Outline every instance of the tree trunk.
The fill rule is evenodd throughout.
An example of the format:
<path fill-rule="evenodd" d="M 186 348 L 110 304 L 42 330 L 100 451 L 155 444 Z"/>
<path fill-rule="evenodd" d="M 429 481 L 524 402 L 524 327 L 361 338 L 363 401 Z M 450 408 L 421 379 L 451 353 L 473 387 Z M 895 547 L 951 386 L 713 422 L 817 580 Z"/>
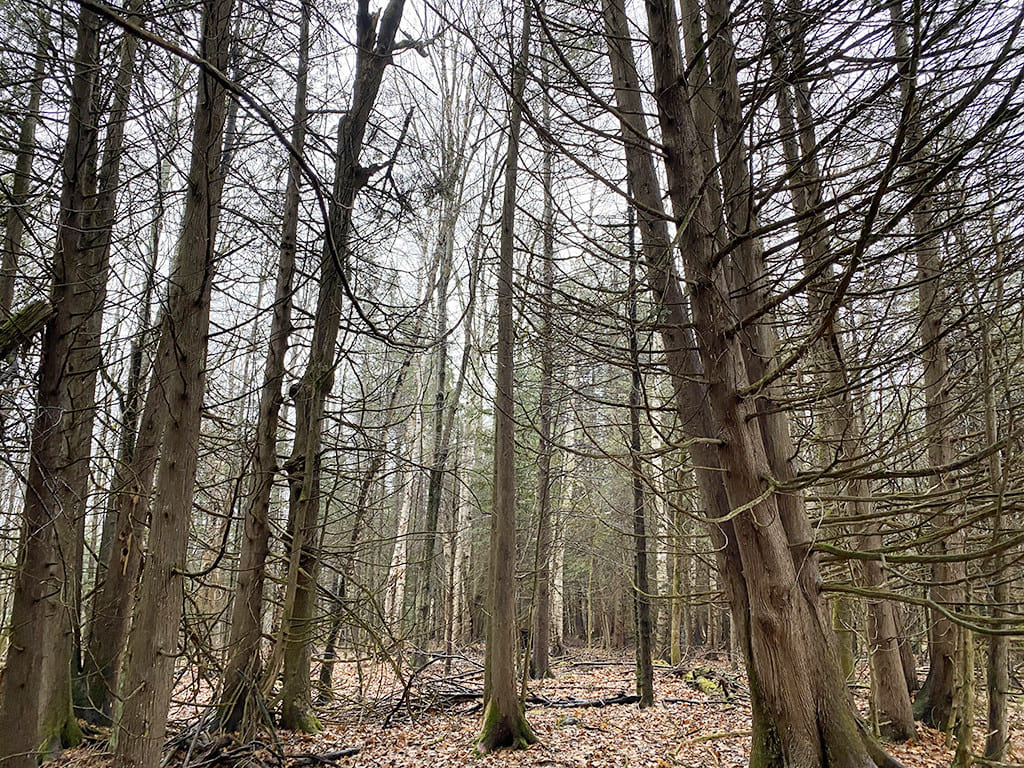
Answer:
<path fill-rule="evenodd" d="M 537 535 L 534 566 L 536 576 L 531 637 L 530 676 L 535 679 L 553 677 L 550 667 L 551 625 L 551 498 L 553 477 L 551 469 L 553 452 L 552 437 L 553 408 L 552 399 L 554 359 L 552 317 L 554 282 L 554 203 L 552 187 L 552 148 L 545 145 L 541 173 L 543 190 L 541 271 L 539 297 L 540 305 L 540 326 L 538 342 L 540 346 L 540 369 L 538 419 L 537 491 Z M 550 100 L 545 97 L 542 108 L 545 130 L 550 127 Z M 542 66 L 543 80 L 547 82 L 547 66 L 545 62 Z"/>
<path fill-rule="evenodd" d="M 291 155 L 289 160 L 278 267 L 268 350 L 260 396 L 255 451 L 232 615 L 229 643 L 230 654 L 224 673 L 224 688 L 220 702 L 219 725 L 224 731 L 251 730 L 259 719 L 260 652 L 263 618 L 264 585 L 270 534 L 269 510 L 277 464 L 278 425 L 287 350 L 289 341 L 300 200 L 301 170 L 298 157 Z M 291 144 L 294 152 L 303 153 L 306 129 L 306 96 L 308 72 L 309 26 L 309 3 L 302 2 L 299 30 L 299 53 Z"/>
<path fill-rule="evenodd" d="M 159 764 L 168 712 L 184 594 L 185 564 L 205 388 L 205 364 L 210 315 L 210 301 L 216 261 L 215 243 L 224 178 L 222 163 L 227 90 L 214 76 L 203 72 L 197 100 L 187 198 L 176 255 L 170 277 L 168 308 L 162 324 L 160 347 L 154 369 L 167 404 L 167 421 L 162 442 L 146 561 L 125 659 L 123 710 L 115 722 L 115 762 L 131 768 L 147 768 Z M 228 62 L 233 0 L 204 0 L 202 56 L 223 72 Z"/>
<path fill-rule="evenodd" d="M 495 431 L 493 505 L 489 562 L 489 608 L 485 659 L 484 716 L 477 747 L 482 754 L 504 748 L 524 748 L 538 739 L 525 717 L 522 704 L 516 694 L 515 670 L 518 642 L 515 593 L 515 506 L 514 359 L 513 288 L 514 234 L 522 108 L 528 62 L 532 3 L 526 2 L 523 7 L 522 32 L 518 57 L 514 64 L 501 222 L 497 293 L 497 341 L 495 387 Z"/>
<path fill-rule="evenodd" d="M 644 473 L 641 459 L 642 441 L 640 425 L 640 413 L 642 405 L 642 374 L 640 366 L 640 350 L 637 336 L 636 265 L 635 229 L 633 210 L 629 207 L 629 222 L 630 257 L 628 299 L 628 325 L 627 332 L 631 371 L 629 402 L 631 476 L 633 501 L 632 520 L 634 572 L 633 597 L 637 640 L 636 651 L 637 692 L 640 697 L 639 708 L 646 708 L 654 705 L 653 651 L 652 647 L 653 631 L 651 614 L 646 525 L 646 508 L 644 488 Z"/>
<path fill-rule="evenodd" d="M 292 453 L 287 465 L 290 485 L 288 595 L 283 619 L 284 655 L 281 726 L 310 733 L 322 729 L 312 710 L 310 691 L 310 649 L 318 560 L 315 544 L 319 527 L 320 504 L 318 459 L 321 445 L 325 402 L 332 388 L 338 333 L 347 281 L 346 275 L 353 206 L 358 193 L 368 180 L 372 169 L 361 168 L 359 161 L 370 113 L 375 103 L 385 69 L 389 64 L 405 0 L 391 0 L 380 17 L 379 30 L 367 0 L 359 0 L 357 7 L 356 64 L 351 105 L 339 122 L 334 190 L 327 221 L 328 235 L 321 263 L 319 289 L 309 362 L 294 395 L 296 410 L 296 426 Z"/>
<path fill-rule="evenodd" d="M 106 294 L 106 250 L 89 247 L 90 201 L 95 193 L 97 154 L 95 95 L 99 48 L 99 20 L 93 12 L 80 9 L 68 135 L 63 155 L 60 212 L 50 303 L 56 310 L 47 324 L 43 344 L 35 419 L 32 428 L 28 479 L 11 618 L 10 641 L 0 697 L 0 761 L 5 767 L 34 766 L 38 757 L 51 757 L 61 747 L 77 743 L 81 734 L 72 712 L 71 689 L 73 635 L 80 569 L 76 568 L 78 517 L 83 507 L 89 457 L 71 453 L 82 449 L 79 417 L 88 424 L 91 442 L 91 407 L 79 399 L 84 394 L 82 381 L 94 376 L 99 363 L 98 330 Z"/>
<path fill-rule="evenodd" d="M 2 255 L 0 259 L 0 323 L 10 316 L 13 304 L 18 267 L 26 221 L 32 170 L 36 147 L 35 135 L 48 59 L 49 37 L 49 11 L 41 8 L 36 15 L 39 26 L 31 79 L 29 83 L 29 95 L 19 133 L 10 195 L 5 216 Z"/>
<path fill-rule="evenodd" d="M 925 427 L 929 464 L 935 471 L 934 479 L 936 490 L 953 491 L 949 481 L 941 469 L 951 464 L 953 453 L 950 429 L 949 370 L 944 316 L 946 307 L 942 284 L 943 260 L 931 195 L 924 191 L 911 216 L 911 227 L 914 234 L 913 249 L 916 255 L 918 272 L 918 308 L 925 405 Z M 927 725 L 945 730 L 952 726 L 954 681 L 960 630 L 940 611 L 929 608 L 929 673 L 914 702 L 915 714 Z M 900 0 L 890 0 L 889 5 L 902 101 L 907 122 L 906 146 L 921 150 L 922 124 L 921 106 L 917 99 L 917 41 L 913 48 L 906 32 L 911 23 L 904 19 Z M 962 563 L 936 562 L 932 567 L 932 598 L 947 610 L 954 610 L 962 601 L 962 582 L 964 567 Z M 948 554 L 961 549 L 963 532 L 956 532 L 938 541 L 939 554 Z M 915 156 L 907 159 L 908 172 L 915 177 L 930 181 L 925 158 Z M 946 511 L 938 513 L 939 524 L 955 527 L 953 513 Z"/>
<path fill-rule="evenodd" d="M 654 67 L 670 195 L 681 226 L 680 241 L 691 285 L 693 309 L 717 444 L 728 500 L 710 508 L 732 510 L 722 522 L 726 540 L 718 547 L 736 624 L 742 627 L 741 644 L 746 650 L 752 694 L 754 733 L 751 765 L 864 766 L 875 764 L 856 724 L 853 708 L 839 673 L 834 641 L 818 590 L 819 575 L 815 561 L 809 557 L 798 574 L 793 556 L 806 557 L 806 540 L 800 537 L 808 521 L 791 518 L 792 536 L 782 525 L 778 500 L 760 479 L 774 474 L 751 402 L 742 396 L 748 380 L 739 338 L 723 327 L 736 312 L 727 299 L 730 293 L 722 263 L 716 260 L 715 233 L 718 228 L 706 197 L 700 147 L 682 72 L 674 8 L 667 2 L 647 4 Z M 635 86 L 627 68 L 616 79 L 616 97 L 621 115 L 642 114 L 630 109 L 623 99 Z M 622 52 L 629 46 L 611 41 L 627 39 L 624 11 L 610 0 L 605 4 L 607 25 L 611 8 L 622 21 L 610 37 L 610 47 Z M 637 122 L 624 127 L 627 149 L 645 136 Z M 705 483 L 704 499 L 716 499 L 715 489 Z M 774 441 L 786 437 L 769 433 Z"/>

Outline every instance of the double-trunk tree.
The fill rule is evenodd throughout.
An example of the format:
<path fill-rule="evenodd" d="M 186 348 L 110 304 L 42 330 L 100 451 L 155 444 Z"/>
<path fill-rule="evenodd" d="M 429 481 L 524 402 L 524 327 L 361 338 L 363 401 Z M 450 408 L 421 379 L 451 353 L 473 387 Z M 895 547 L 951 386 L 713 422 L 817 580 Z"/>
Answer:
<path fill-rule="evenodd" d="M 746 315 L 731 297 L 736 287 L 757 285 L 761 278 L 755 254 L 719 253 L 722 213 L 717 216 L 706 191 L 708 176 L 694 112 L 682 64 L 674 5 L 654 1 L 647 4 L 648 28 L 655 81 L 655 92 L 668 180 L 688 282 L 698 349 L 707 385 L 703 402 L 711 414 L 710 430 L 702 436 L 715 439 L 714 451 L 726 499 L 705 490 L 705 505 L 722 520 L 725 537 L 719 558 L 736 625 L 745 651 L 752 694 L 755 733 L 750 764 L 760 766 L 868 766 L 891 762 L 861 730 L 839 668 L 835 641 L 820 590 L 820 572 L 810 549 L 809 523 L 800 503 L 782 500 L 767 481 L 778 473 L 770 460 L 769 447 L 785 444 L 789 437 L 774 430 L 788 427 L 784 418 L 773 423 L 758 416 L 755 399 L 747 393 L 751 376 L 745 349 L 749 336 L 732 327 L 732 318 Z M 627 117 L 635 112 L 618 101 L 627 147 L 641 139 L 638 122 L 625 126 Z M 622 41 L 628 35 L 622 5 L 609 14 L 615 0 L 605 2 L 606 22 L 613 15 L 621 21 L 609 37 Z M 616 83 L 616 99 L 638 88 L 634 73 L 625 68 Z M 760 343 L 755 349 L 770 360 L 771 349 Z M 628 47 L 621 42 L 609 48 L 622 52 Z"/>
<path fill-rule="evenodd" d="M 311 732 L 322 728 L 313 712 L 310 691 L 310 658 L 318 560 L 316 549 L 320 515 L 319 467 L 325 403 L 333 384 L 337 353 L 336 348 L 346 289 L 353 207 L 358 193 L 370 178 L 372 169 L 362 167 L 359 161 L 369 120 L 386 68 L 390 63 L 405 0 L 391 0 L 379 16 L 370 13 L 368 0 L 359 0 L 356 13 L 356 60 L 351 103 L 339 122 L 334 187 L 329 207 L 325 245 L 320 267 L 320 279 L 309 360 L 294 393 L 296 419 L 293 449 L 287 465 L 290 486 L 288 583 L 282 629 L 284 652 L 281 723 L 284 727 Z"/>
<path fill-rule="evenodd" d="M 162 321 L 153 375 L 165 402 L 166 416 L 157 468 L 146 559 L 127 645 L 120 704 L 113 735 L 115 759 L 119 765 L 141 768 L 159 764 L 170 700 L 174 668 L 179 651 L 179 625 L 183 608 L 186 557 L 199 446 L 212 287 L 217 265 L 216 238 L 224 180 L 223 153 L 227 90 L 216 73 L 204 67 L 199 76 L 186 200 L 177 247 L 169 278 L 167 305 Z M 233 0 L 204 0 L 200 55 L 218 74 L 227 70 Z"/>

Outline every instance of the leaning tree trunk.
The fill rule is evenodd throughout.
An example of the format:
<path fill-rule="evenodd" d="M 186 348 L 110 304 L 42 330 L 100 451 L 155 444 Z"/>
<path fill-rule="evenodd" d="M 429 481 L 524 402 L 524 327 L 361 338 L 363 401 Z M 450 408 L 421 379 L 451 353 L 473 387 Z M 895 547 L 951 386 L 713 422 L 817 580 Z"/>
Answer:
<path fill-rule="evenodd" d="M 285 614 L 283 618 L 284 658 L 281 723 L 286 728 L 305 731 L 320 731 L 321 725 L 313 713 L 310 692 L 310 650 L 318 558 L 315 547 L 319 525 L 319 460 L 325 403 L 333 384 L 335 353 L 344 297 L 347 289 L 347 255 L 352 222 L 352 210 L 358 192 L 369 179 L 373 169 L 360 167 L 359 160 L 370 113 L 375 103 L 385 69 L 390 62 L 405 0 L 389 0 L 376 30 L 376 17 L 370 14 L 368 0 L 359 0 L 357 7 L 356 64 L 351 105 L 339 123 L 334 190 L 327 221 L 328 235 L 321 264 L 321 275 L 309 362 L 295 392 L 296 424 L 292 454 L 288 462 L 291 491 L 289 518 L 289 568 Z"/>
<path fill-rule="evenodd" d="M 735 623 L 745 625 L 750 681 L 766 711 L 755 723 L 753 765 L 836 766 L 862 767 L 889 761 L 869 738 L 863 738 L 839 669 L 835 644 L 822 599 L 817 561 L 807 553 L 809 524 L 801 505 L 789 508 L 764 480 L 778 474 L 765 447 L 788 441 L 785 421 L 760 427 L 753 400 L 744 394 L 750 384 L 742 339 L 730 329 L 730 317 L 746 315 L 730 300 L 731 286 L 725 263 L 717 258 L 716 233 L 720 227 L 704 194 L 705 170 L 700 162 L 701 150 L 681 62 L 674 6 L 666 1 L 647 4 L 653 67 L 670 194 L 678 222 L 700 355 L 708 385 L 708 396 L 735 542 L 724 554 L 725 578 L 742 580 L 747 596 L 746 614 L 734 613 Z M 758 283 L 762 274 L 745 274 L 746 284 Z M 802 559 L 799 572 L 794 557 Z"/>
<path fill-rule="evenodd" d="M 834 274 L 831 265 L 831 229 L 823 214 L 821 174 L 818 167 L 816 130 L 810 113 L 810 96 L 800 84 L 791 87 L 800 89 L 794 100 L 789 83 L 789 72 L 784 64 L 787 48 L 791 56 L 790 69 L 799 70 L 804 60 L 804 34 L 801 10 L 796 0 L 790 0 L 786 8 L 791 13 L 788 44 L 783 41 L 779 25 L 772 24 L 772 64 L 777 80 L 776 101 L 783 148 L 790 177 L 790 198 L 798 220 L 799 246 L 809 284 L 809 307 L 812 318 L 821 318 L 828 310 L 828 290 Z M 866 603 L 869 662 L 871 670 L 871 700 L 882 737 L 893 740 L 913 739 L 916 733 L 911 702 L 904 680 L 894 602 L 872 597 Z M 821 388 L 826 394 L 828 435 L 840 457 L 852 464 L 867 453 L 864 443 L 862 421 L 856 412 L 853 389 L 847 379 L 842 339 L 833 326 L 812 349 Z M 878 550 L 882 544 L 881 527 L 875 518 L 872 488 L 868 480 L 851 478 L 846 489 L 848 516 L 862 522 L 862 546 L 867 550 Z M 881 562 L 869 560 L 862 564 L 861 580 L 869 589 L 884 590 L 886 582 Z M 770 3 L 765 3 L 766 13 L 775 13 Z"/>
<path fill-rule="evenodd" d="M 132 630 L 128 638 L 123 679 L 123 708 L 114 726 L 115 758 L 118 765 L 145 768 L 159 764 L 170 700 L 174 664 L 178 651 L 178 633 L 184 594 L 185 565 L 205 387 L 205 365 L 210 316 L 210 304 L 216 260 L 215 242 L 224 180 L 222 162 L 227 90 L 217 77 L 205 71 L 201 75 L 196 107 L 187 198 L 177 250 L 169 279 L 168 307 L 161 328 L 161 337 L 154 370 L 166 399 L 167 417 L 159 461 L 147 553 Z M 201 52 L 204 58 L 223 73 L 228 61 L 233 0 L 204 0 Z"/>
<path fill-rule="evenodd" d="M 34 766 L 38 756 L 49 756 L 62 745 L 77 743 L 81 735 L 73 715 L 71 697 L 72 614 L 76 590 L 74 561 L 77 505 L 62 492 L 80 473 L 76 462 L 83 460 L 70 452 L 76 436 L 76 377 L 87 376 L 98 363 L 98 341 L 89 336 L 102 314 L 105 292 L 105 269 L 94 260 L 102 253 L 88 248 L 89 199 L 94 192 L 97 148 L 95 95 L 99 48 L 99 20 L 93 12 L 83 8 L 79 14 L 69 125 L 62 166 L 62 189 L 51 298 L 55 311 L 45 328 L 35 416 L 31 437 L 30 461 L 11 619 L 10 640 L 0 696 L 0 764 L 14 768 Z"/>
<path fill-rule="evenodd" d="M 522 108 L 528 62 L 532 4 L 524 2 L 520 49 L 513 69 L 508 145 L 506 159 L 497 281 L 497 336 L 495 388 L 495 431 L 493 505 L 489 562 L 489 606 L 485 664 L 484 697 L 485 704 L 483 724 L 477 744 L 478 751 L 485 753 L 504 748 L 524 748 L 538 739 L 525 717 L 522 705 L 516 693 L 515 672 L 518 638 L 515 599 L 515 497 L 514 368 L 513 286 L 514 234 Z"/>
<path fill-rule="evenodd" d="M 303 152 L 306 129 L 306 96 L 308 72 L 309 26 L 310 9 L 307 2 L 302 2 L 299 32 L 299 58 L 297 70 L 293 128 L 289 164 L 270 336 L 259 405 L 255 452 L 231 622 L 229 644 L 230 654 L 224 672 L 224 687 L 220 702 L 219 725 L 223 730 L 232 731 L 240 727 L 251 728 L 258 720 L 258 704 L 265 573 L 270 534 L 269 510 L 277 464 L 278 423 L 291 322 L 293 286 L 296 262 L 296 241 L 299 217 L 301 172 L 299 155 Z"/>

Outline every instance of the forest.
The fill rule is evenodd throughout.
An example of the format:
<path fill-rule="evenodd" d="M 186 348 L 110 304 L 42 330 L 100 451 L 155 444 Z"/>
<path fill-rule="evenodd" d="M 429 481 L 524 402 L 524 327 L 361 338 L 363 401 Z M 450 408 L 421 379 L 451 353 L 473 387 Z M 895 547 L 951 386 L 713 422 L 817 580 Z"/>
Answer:
<path fill-rule="evenodd" d="M 2 768 L 381 766 L 751 766 L 755 768 L 1010 767 L 1024 762 L 1024 426 L 1016 417 L 1024 385 L 1024 9 L 1001 0 L 497 0 L 3 0 L 0 5 L 0 760 Z"/>

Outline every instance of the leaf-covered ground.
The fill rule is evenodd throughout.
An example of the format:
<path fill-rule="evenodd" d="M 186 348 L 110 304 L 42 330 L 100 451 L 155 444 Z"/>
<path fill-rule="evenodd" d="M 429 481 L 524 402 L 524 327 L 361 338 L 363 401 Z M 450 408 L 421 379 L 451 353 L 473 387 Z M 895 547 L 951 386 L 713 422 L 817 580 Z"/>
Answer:
<path fill-rule="evenodd" d="M 750 710 L 742 671 L 724 662 L 701 660 L 686 661 L 677 671 L 661 666 L 656 671 L 657 706 L 640 711 L 635 704 L 592 705 L 597 701 L 634 693 L 633 666 L 628 657 L 598 657 L 579 651 L 555 664 L 555 679 L 529 682 L 528 718 L 541 740 L 527 751 L 477 755 L 474 746 L 480 723 L 478 694 L 481 680 L 479 663 L 466 657 L 437 661 L 407 687 L 389 668 L 354 663 L 338 664 L 335 676 L 335 700 L 321 708 L 325 731 L 313 737 L 284 731 L 251 740 L 212 738 L 196 725 L 205 710 L 203 696 L 183 687 L 174 715 L 179 726 L 172 735 L 165 765 L 195 768 L 329 765 L 347 768 L 476 766 L 480 768 L 559 767 L 574 768 L 692 766 L 746 766 L 750 745 Z M 888 745 L 891 752 L 909 768 L 932 768 L 949 764 L 953 754 L 942 733 L 922 728 L 918 742 Z M 98 742 L 66 753 L 56 765 L 72 768 L 110 768 L 113 764 Z M 1024 745 L 1024 725 L 1019 709 L 1013 713 L 1011 743 Z M 1024 759 L 1023 747 L 1010 760 Z M 983 719 L 975 733 L 980 740 Z"/>

